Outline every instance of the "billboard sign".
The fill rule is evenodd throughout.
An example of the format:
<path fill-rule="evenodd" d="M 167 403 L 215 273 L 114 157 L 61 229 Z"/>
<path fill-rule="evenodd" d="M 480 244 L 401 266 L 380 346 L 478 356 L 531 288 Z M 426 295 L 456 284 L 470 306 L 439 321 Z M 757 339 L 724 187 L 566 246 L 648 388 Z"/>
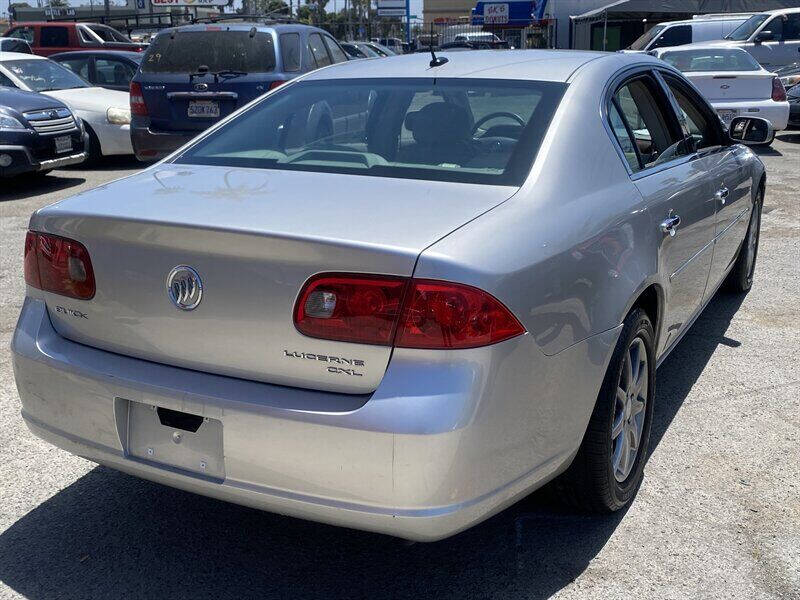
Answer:
<path fill-rule="evenodd" d="M 506 3 L 488 3 L 484 5 L 484 23 L 489 24 L 507 24 L 509 21 L 509 5 Z"/>
<path fill-rule="evenodd" d="M 154 6 L 188 6 L 192 7 L 215 6 L 225 6 L 228 4 L 228 0 L 151 0 L 151 4 Z"/>

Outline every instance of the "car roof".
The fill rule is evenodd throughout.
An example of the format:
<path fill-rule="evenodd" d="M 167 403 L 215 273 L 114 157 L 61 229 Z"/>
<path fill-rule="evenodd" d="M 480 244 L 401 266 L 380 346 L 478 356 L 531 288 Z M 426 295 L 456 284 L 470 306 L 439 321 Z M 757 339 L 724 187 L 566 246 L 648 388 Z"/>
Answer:
<path fill-rule="evenodd" d="M 750 17 L 738 14 L 734 14 L 729 16 L 719 16 L 704 18 L 702 16 L 697 18 L 660 22 L 655 24 L 664 26 L 669 25 L 686 25 L 699 24 L 714 23 L 722 21 L 738 20 L 745 21 Z M 756 15 L 760 13 L 752 13 Z"/>
<path fill-rule="evenodd" d="M 429 65 L 431 58 L 428 53 L 419 53 L 391 56 L 379 61 L 357 61 L 341 63 L 315 71 L 303 79 L 310 80 L 359 78 L 414 78 L 425 77 L 514 79 L 565 82 L 581 67 L 589 62 L 604 60 L 617 65 L 648 63 L 664 64 L 657 59 L 646 54 L 630 54 L 569 50 L 480 50 L 450 53 L 445 49 L 436 55 L 450 58 L 446 64 L 433 68 Z"/>
<path fill-rule="evenodd" d="M 113 57 L 114 56 L 133 59 L 142 59 L 143 53 L 139 52 L 120 50 L 92 49 L 87 49 L 85 50 L 78 50 L 62 52 L 51 55 L 51 57 L 78 57 L 84 55 L 92 55 Z"/>
<path fill-rule="evenodd" d="M 47 60 L 47 58 L 33 54 L 22 53 L 12 52 L 0 52 L 0 62 L 12 60 L 24 59 L 43 60 Z"/>
<path fill-rule="evenodd" d="M 202 23 L 183 25 L 177 27 L 164 29 L 159 32 L 159 36 L 165 33 L 177 32 L 198 31 L 248 31 L 255 27 L 257 31 L 263 32 L 274 30 L 279 33 L 296 32 L 307 30 L 311 30 L 321 32 L 321 29 L 308 25 L 303 24 L 285 23 L 229 22 L 218 22 L 216 23 Z"/>

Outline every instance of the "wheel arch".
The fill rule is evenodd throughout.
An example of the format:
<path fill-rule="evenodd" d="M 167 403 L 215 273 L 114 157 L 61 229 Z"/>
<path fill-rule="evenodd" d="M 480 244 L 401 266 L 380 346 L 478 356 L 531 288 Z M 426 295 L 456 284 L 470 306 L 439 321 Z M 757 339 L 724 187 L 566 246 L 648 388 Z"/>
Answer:
<path fill-rule="evenodd" d="M 658 352 L 664 311 L 665 297 L 664 288 L 657 282 L 649 282 L 644 284 L 634 296 L 622 317 L 620 322 L 623 322 L 626 316 L 634 309 L 640 308 L 646 312 L 652 323 L 655 335 L 654 344 L 655 351 Z"/>

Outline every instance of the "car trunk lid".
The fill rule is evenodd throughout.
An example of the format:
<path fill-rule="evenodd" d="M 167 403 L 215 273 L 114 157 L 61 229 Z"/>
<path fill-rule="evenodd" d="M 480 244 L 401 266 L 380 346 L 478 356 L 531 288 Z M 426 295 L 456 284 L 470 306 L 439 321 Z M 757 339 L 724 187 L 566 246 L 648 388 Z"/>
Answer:
<path fill-rule="evenodd" d="M 319 272 L 359 272 L 411 276 L 419 253 L 435 241 L 511 196 L 517 188 L 349 175 L 166 164 L 42 209 L 33 216 L 30 228 L 78 240 L 89 250 L 98 287 L 93 300 L 81 301 L 44 293 L 55 329 L 67 338 L 110 351 L 185 368 L 279 384 L 350 393 L 369 393 L 377 387 L 387 366 L 392 348 L 306 338 L 293 327 L 293 307 L 304 281 Z M 202 280 L 202 300 L 193 311 L 178 310 L 167 291 L 167 275 L 179 264 L 194 268 Z M 86 315 L 77 319 L 70 310 Z"/>
<path fill-rule="evenodd" d="M 765 100 L 771 98 L 773 74 L 764 72 L 728 72 L 724 73 L 686 73 L 688 77 L 710 102 L 722 102 L 742 100 Z"/>

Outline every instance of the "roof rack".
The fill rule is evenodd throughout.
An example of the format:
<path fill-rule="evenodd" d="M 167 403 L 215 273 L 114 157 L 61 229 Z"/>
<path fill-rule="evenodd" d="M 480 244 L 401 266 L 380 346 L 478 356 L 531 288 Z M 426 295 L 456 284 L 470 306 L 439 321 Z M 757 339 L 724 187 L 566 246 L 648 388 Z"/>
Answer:
<path fill-rule="evenodd" d="M 120 29 L 124 29 L 128 32 L 137 29 L 163 29 L 189 23 L 188 15 L 168 12 L 156 12 L 154 13 L 139 13 L 86 16 L 84 17 L 72 16 L 48 18 L 48 22 L 65 22 L 96 23 L 103 24 Z"/>
<path fill-rule="evenodd" d="M 263 14 L 247 14 L 223 13 L 196 18 L 190 18 L 190 23 L 216 23 L 222 21 L 227 21 L 240 20 L 244 22 L 258 22 L 267 24 L 278 23 L 301 23 L 298 20 L 288 15 L 281 14 L 284 10 L 288 10 L 288 6 L 286 9 L 281 9 Z"/>

